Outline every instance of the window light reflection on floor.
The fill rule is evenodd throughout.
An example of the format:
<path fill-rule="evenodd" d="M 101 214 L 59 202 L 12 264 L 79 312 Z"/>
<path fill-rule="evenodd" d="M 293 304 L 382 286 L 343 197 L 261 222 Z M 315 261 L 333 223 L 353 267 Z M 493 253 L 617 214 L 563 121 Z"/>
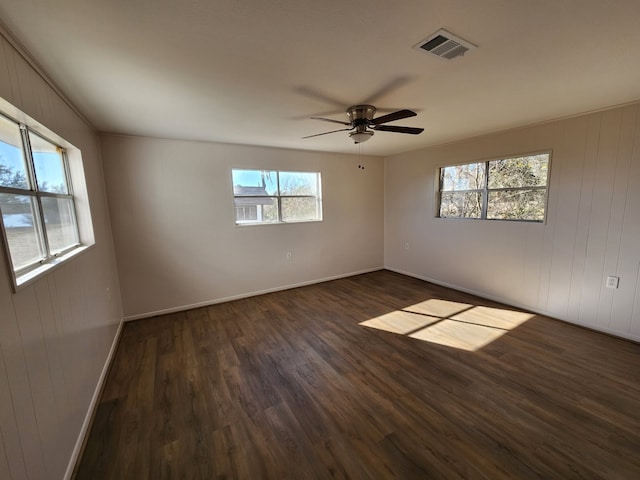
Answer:
<path fill-rule="evenodd" d="M 509 331 L 529 320 L 533 315 L 529 313 L 499 308 L 480 306 L 438 299 L 431 299 L 361 322 L 360 325 L 410 337 L 429 342 L 470 351 L 475 351 L 494 341 Z"/>

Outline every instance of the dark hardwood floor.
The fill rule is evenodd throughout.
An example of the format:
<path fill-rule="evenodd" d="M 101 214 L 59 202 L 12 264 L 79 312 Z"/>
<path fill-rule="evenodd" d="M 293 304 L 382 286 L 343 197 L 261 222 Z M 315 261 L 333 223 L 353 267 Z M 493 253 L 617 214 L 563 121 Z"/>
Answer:
<path fill-rule="evenodd" d="M 126 324 L 77 474 L 77 479 L 336 479 L 640 479 L 640 345 L 539 316 L 529 317 L 510 308 L 387 271 L 382 271 Z"/>

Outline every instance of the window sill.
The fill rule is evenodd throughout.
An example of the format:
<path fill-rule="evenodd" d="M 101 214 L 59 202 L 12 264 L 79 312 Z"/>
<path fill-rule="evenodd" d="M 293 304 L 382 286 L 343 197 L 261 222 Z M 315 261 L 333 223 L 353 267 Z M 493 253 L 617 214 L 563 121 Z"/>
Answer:
<path fill-rule="evenodd" d="M 77 248 L 40 266 L 18 276 L 13 278 L 13 282 L 14 292 L 16 293 L 23 289 L 57 268 L 69 260 L 83 253 L 91 247 L 91 245 L 82 245 Z"/>
<path fill-rule="evenodd" d="M 277 225 L 293 225 L 300 224 L 319 223 L 323 222 L 323 219 L 316 220 L 311 220 L 289 221 L 285 221 L 263 222 L 257 222 L 235 223 L 235 227 L 245 228 L 246 227 Z"/>

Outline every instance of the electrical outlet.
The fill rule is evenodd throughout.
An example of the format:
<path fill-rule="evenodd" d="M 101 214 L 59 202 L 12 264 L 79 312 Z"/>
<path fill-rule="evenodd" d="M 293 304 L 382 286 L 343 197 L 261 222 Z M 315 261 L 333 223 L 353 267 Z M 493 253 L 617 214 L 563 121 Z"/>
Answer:
<path fill-rule="evenodd" d="M 286 254 L 286 258 L 288 261 L 292 260 L 293 257 L 292 252 L 287 252 Z"/>
<path fill-rule="evenodd" d="M 617 289 L 619 285 L 619 277 L 615 276 L 607 276 L 606 283 L 606 287 L 609 288 L 613 289 Z"/>
<path fill-rule="evenodd" d="M 409 242 L 405 242 L 404 244 L 404 248 L 405 250 L 409 250 Z"/>

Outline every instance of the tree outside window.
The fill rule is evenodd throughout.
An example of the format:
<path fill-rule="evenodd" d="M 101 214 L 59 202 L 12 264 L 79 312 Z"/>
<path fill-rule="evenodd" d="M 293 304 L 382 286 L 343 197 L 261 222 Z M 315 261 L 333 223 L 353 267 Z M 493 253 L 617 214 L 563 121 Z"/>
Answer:
<path fill-rule="evenodd" d="M 439 205 L 438 216 L 444 218 L 469 218 L 499 220 L 511 220 L 543 222 L 545 217 L 548 183 L 548 174 L 550 153 L 541 153 L 475 163 L 442 167 L 440 171 Z"/>

